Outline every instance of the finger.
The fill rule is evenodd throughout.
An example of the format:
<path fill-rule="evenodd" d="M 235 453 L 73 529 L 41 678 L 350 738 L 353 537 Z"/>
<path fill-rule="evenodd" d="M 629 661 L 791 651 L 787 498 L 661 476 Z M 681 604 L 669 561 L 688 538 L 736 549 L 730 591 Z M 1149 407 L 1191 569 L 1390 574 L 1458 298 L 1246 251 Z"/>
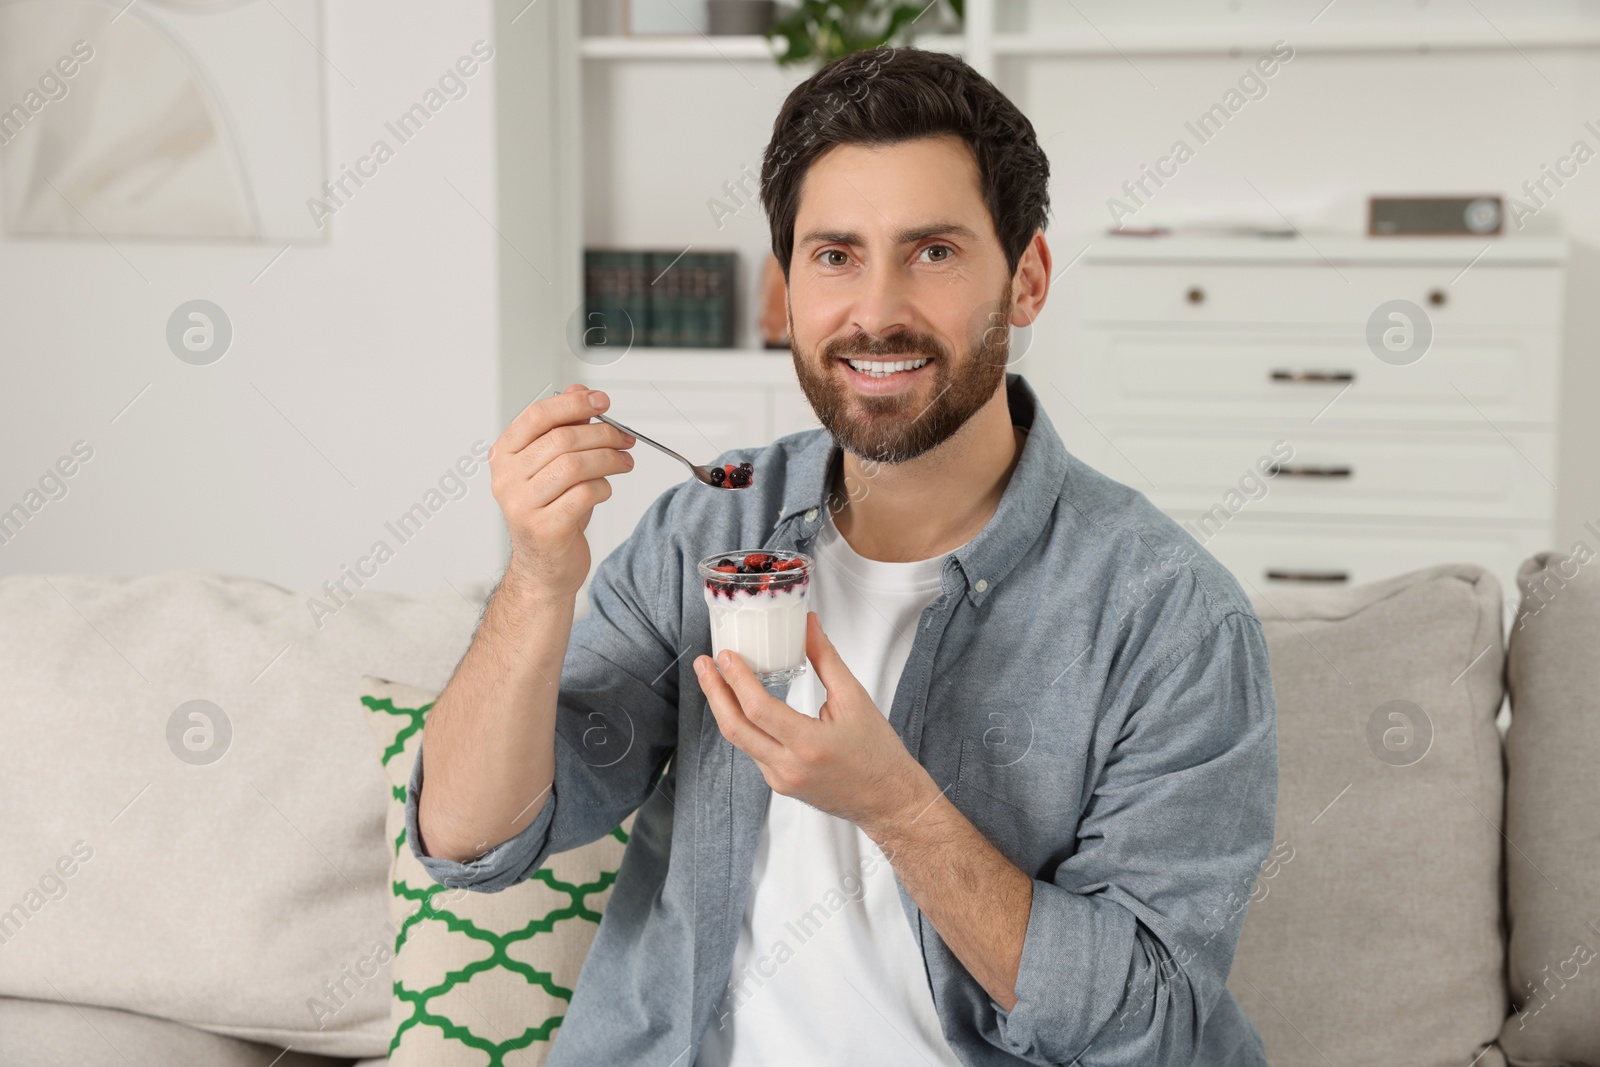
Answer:
<path fill-rule="evenodd" d="M 526 405 L 505 429 L 490 449 L 487 457 L 491 462 L 499 455 L 508 455 L 513 454 L 518 450 L 510 446 L 514 437 L 513 428 L 517 425 L 517 420 L 525 416 L 532 407 L 543 399 L 542 390 L 540 395 Z M 579 383 L 574 383 L 561 392 L 565 394 L 587 389 Z"/>
<path fill-rule="evenodd" d="M 760 763 L 767 764 L 782 753 L 782 745 L 748 720 L 736 694 L 723 677 L 710 657 L 698 656 L 693 663 L 700 685 L 722 733 L 730 742 Z"/>
<path fill-rule="evenodd" d="M 558 426 L 548 431 L 520 452 L 508 457 L 506 475 L 521 477 L 524 481 L 533 478 L 546 465 L 562 454 L 602 448 L 621 450 L 630 448 L 637 442 L 633 436 L 601 421 Z"/>
<path fill-rule="evenodd" d="M 496 447 L 502 454 L 508 455 L 518 452 L 556 426 L 574 423 L 586 423 L 596 413 L 606 410 L 610 399 L 602 392 L 590 390 L 580 385 L 574 385 L 561 393 L 533 401 L 516 416 L 501 435 Z"/>
<path fill-rule="evenodd" d="M 722 675 L 739 700 L 743 712 L 754 725 L 786 747 L 790 747 L 802 739 L 806 731 L 815 726 L 815 720 L 769 694 L 755 674 L 742 657 L 725 649 L 718 660 Z"/>
<path fill-rule="evenodd" d="M 845 664 L 832 643 L 823 630 L 816 611 L 807 611 L 807 655 L 816 671 L 819 679 L 827 691 L 829 704 L 847 695 L 865 694 L 865 690 Z"/>
<path fill-rule="evenodd" d="M 549 510 L 564 511 L 570 519 L 571 528 L 579 532 L 586 530 L 595 506 L 613 496 L 613 488 L 608 480 L 600 478 L 581 482 L 568 489 L 551 503 Z"/>
<path fill-rule="evenodd" d="M 546 464 L 528 484 L 525 501 L 527 506 L 536 508 L 548 505 L 574 486 L 580 483 L 626 472 L 632 469 L 633 461 L 631 454 L 613 449 L 603 448 L 562 454 Z"/>

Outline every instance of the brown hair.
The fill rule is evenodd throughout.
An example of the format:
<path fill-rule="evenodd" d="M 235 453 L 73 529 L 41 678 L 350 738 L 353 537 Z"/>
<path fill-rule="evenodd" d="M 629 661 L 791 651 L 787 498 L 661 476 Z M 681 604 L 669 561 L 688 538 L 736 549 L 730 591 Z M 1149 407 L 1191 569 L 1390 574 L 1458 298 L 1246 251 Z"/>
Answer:
<path fill-rule="evenodd" d="M 801 185 L 810 164 L 839 143 L 884 146 L 947 133 L 961 137 L 975 155 L 984 199 L 1012 275 L 1036 229 L 1044 228 L 1049 207 L 1047 160 L 1028 118 L 995 86 L 957 56 L 907 47 L 870 49 L 854 53 L 827 64 L 791 92 L 779 112 L 763 159 L 760 196 L 771 227 L 772 248 L 788 280 Z"/>

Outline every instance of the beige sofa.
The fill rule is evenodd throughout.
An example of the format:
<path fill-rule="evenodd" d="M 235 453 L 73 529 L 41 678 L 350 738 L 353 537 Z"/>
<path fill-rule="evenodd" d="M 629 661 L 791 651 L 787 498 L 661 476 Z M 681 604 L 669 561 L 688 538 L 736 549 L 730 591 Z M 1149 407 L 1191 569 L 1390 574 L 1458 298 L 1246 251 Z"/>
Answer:
<path fill-rule="evenodd" d="M 0 1065 L 300 1066 L 383 1062 L 389 1039 L 389 976 L 369 962 L 387 938 L 389 854 L 383 836 L 389 790 L 355 702 L 367 673 L 436 690 L 470 640 L 488 584 L 412 598 L 363 590 L 318 626 L 303 595 L 247 578 L 171 573 L 128 580 L 80 574 L 0 578 L 0 724 L 6 740 L 0 807 L 5 816 L 0 886 Z M 1249 907 L 1230 985 L 1263 1034 L 1272 1064 L 1600 1064 L 1600 966 L 1587 965 L 1600 941 L 1600 583 L 1587 556 L 1536 556 L 1518 578 L 1529 592 L 1507 613 L 1494 578 L 1476 566 L 1444 565 L 1349 589 L 1271 591 L 1255 600 L 1268 636 L 1279 703 L 1280 800 L 1274 851 L 1230 907 Z M 1512 716 L 1504 738 L 1495 721 L 1509 680 Z"/>

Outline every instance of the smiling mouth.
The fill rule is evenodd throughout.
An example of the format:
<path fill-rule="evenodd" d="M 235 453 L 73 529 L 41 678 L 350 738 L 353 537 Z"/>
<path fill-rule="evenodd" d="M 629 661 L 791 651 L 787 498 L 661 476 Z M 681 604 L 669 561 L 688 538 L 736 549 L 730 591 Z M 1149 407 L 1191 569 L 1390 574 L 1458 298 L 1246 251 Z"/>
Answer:
<path fill-rule="evenodd" d="M 907 360 L 889 361 L 850 359 L 843 359 L 852 369 L 865 376 L 875 378 L 885 378 L 894 374 L 917 370 L 931 361 L 927 357 Z"/>

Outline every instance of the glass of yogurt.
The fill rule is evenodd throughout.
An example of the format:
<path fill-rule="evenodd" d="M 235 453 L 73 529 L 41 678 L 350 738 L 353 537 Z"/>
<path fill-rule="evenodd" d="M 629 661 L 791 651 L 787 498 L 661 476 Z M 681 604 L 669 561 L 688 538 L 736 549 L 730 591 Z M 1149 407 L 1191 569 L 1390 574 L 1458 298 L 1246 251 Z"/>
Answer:
<path fill-rule="evenodd" d="M 740 656 L 764 685 L 783 684 L 805 673 L 805 638 L 811 558 L 803 554 L 779 550 L 757 549 L 724 552 L 701 559 L 696 568 L 704 583 L 704 597 L 709 610 L 714 658 L 727 648 Z"/>

